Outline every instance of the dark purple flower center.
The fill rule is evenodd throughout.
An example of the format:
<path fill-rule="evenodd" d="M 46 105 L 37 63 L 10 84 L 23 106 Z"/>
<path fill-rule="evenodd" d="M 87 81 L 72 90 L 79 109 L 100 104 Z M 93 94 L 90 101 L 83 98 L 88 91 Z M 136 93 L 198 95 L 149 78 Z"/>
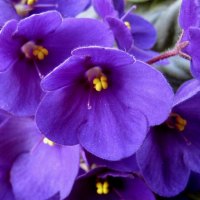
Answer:
<path fill-rule="evenodd" d="M 166 121 L 165 123 L 169 128 L 179 130 L 177 131 L 182 131 L 184 130 L 186 125 L 187 125 L 187 121 L 178 114 L 176 113 L 171 113 L 169 117 Z"/>
<path fill-rule="evenodd" d="M 35 42 L 31 41 L 30 41 L 26 43 L 21 47 L 21 50 L 24 54 L 26 58 L 31 59 L 44 60 L 45 58 L 48 54 L 48 50 L 44 47 L 40 45 L 36 45 Z"/>
<path fill-rule="evenodd" d="M 103 90 L 108 88 L 108 80 L 105 74 L 103 73 L 101 68 L 97 66 L 96 67 L 90 68 L 86 73 L 86 77 L 90 85 L 92 85 L 92 86 L 95 90 L 99 92 Z"/>

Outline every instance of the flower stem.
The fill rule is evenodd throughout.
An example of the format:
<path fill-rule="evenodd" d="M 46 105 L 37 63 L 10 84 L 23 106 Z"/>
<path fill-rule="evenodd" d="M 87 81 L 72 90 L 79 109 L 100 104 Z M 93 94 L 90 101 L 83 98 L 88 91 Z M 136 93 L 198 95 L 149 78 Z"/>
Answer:
<path fill-rule="evenodd" d="M 147 61 L 148 64 L 153 64 L 167 58 L 172 57 L 178 55 L 188 60 L 191 60 L 191 57 L 187 54 L 183 52 L 182 53 L 182 49 L 184 49 L 189 43 L 189 41 L 183 41 L 185 42 L 178 43 L 175 47 L 175 48 L 157 56 Z"/>

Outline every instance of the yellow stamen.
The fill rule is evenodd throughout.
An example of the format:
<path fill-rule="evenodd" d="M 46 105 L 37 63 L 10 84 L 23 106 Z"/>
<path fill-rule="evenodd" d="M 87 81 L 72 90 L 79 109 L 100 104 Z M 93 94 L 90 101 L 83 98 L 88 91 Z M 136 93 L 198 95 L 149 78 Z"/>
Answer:
<path fill-rule="evenodd" d="M 36 3 L 37 0 L 27 0 L 27 3 L 25 4 L 30 5 L 34 5 L 32 4 Z"/>
<path fill-rule="evenodd" d="M 109 185 L 107 181 L 102 182 L 104 183 L 98 182 L 96 184 L 97 191 L 96 189 L 97 194 L 101 195 L 104 194 L 104 195 L 109 193 Z"/>
<path fill-rule="evenodd" d="M 168 127 L 171 128 L 175 128 L 179 131 L 183 131 L 184 130 L 186 125 L 187 125 L 187 121 L 178 114 L 176 113 L 172 113 L 166 123 L 167 123 Z"/>
<path fill-rule="evenodd" d="M 43 143 L 49 145 L 50 146 L 54 146 L 56 144 L 54 142 L 45 137 L 43 140 Z"/>
<path fill-rule="evenodd" d="M 43 60 L 45 57 L 46 56 L 48 55 L 48 50 L 42 46 L 36 46 L 33 51 L 33 55 L 39 60 Z"/>
<path fill-rule="evenodd" d="M 103 89 L 107 89 L 108 87 L 107 77 L 103 75 L 104 76 L 102 76 L 99 78 L 94 78 L 93 81 L 94 89 L 97 91 L 101 91 Z"/>
<path fill-rule="evenodd" d="M 131 26 L 129 22 L 127 21 L 124 22 L 124 23 L 128 29 L 131 29 Z"/>

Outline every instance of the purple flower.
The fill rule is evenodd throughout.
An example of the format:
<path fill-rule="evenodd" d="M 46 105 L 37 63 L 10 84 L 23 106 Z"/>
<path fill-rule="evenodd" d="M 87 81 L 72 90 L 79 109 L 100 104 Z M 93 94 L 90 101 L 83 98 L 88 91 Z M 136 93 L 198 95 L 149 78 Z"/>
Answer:
<path fill-rule="evenodd" d="M 83 0 L 79 1 L 71 0 L 24 0 L 1 0 L 0 5 L 1 9 L 5 12 L 1 12 L 0 17 L 0 26 L 3 26 L 4 23 L 9 20 L 14 19 L 20 19 L 36 13 L 39 13 L 51 10 L 56 10 L 60 12 L 64 17 L 71 17 L 75 16 L 86 9 L 89 5 L 90 4 L 90 0 Z"/>
<path fill-rule="evenodd" d="M 138 59 L 146 61 L 158 53 L 148 50 L 155 44 L 157 37 L 156 32 L 153 26 L 147 21 L 141 17 L 135 14 L 131 14 L 131 9 L 124 14 L 124 1 L 120 0 L 93 0 L 93 5 L 98 14 L 108 23 L 114 35 L 119 48 L 128 52 L 135 56 Z"/>
<path fill-rule="evenodd" d="M 85 199 L 90 200 L 103 200 L 107 199 L 114 200 L 133 200 L 131 199 L 138 200 L 156 200 L 153 194 L 150 190 L 145 184 L 141 178 L 134 177 L 133 175 L 110 170 L 105 168 L 97 168 L 92 170 L 88 173 L 78 178 L 75 183 L 71 193 L 65 200 Z"/>
<path fill-rule="evenodd" d="M 62 200 L 69 194 L 71 190 L 76 177 L 78 173 L 79 165 L 79 147 L 75 146 L 71 147 L 58 145 L 47 139 L 42 136 L 35 145 L 37 145 L 31 151 L 30 153 L 27 153 L 20 156 L 18 158 L 13 165 L 11 172 L 11 181 L 14 193 L 17 199 L 27 199 L 31 200 L 40 199 L 48 199 L 46 198 L 54 199 L 58 199 L 58 194 Z M 55 198 L 49 198 L 53 196 Z"/>
<path fill-rule="evenodd" d="M 80 143 L 86 150 L 99 157 L 110 160 L 118 160 L 131 155 L 139 148 L 143 141 L 148 130 L 148 122 L 150 125 L 162 123 L 166 118 L 170 111 L 173 95 L 171 88 L 161 73 L 142 62 L 136 60 L 130 55 L 122 51 L 110 48 L 96 47 L 88 47 L 74 50 L 71 57 L 64 62 L 42 80 L 41 84 L 44 90 L 48 91 L 39 106 L 36 116 L 36 120 L 39 128 L 51 140 L 61 144 L 72 145 Z"/>
<path fill-rule="evenodd" d="M 54 11 L 50 11 L 48 12 L 31 16 L 18 22 L 14 20 L 8 22 L 1 31 L 0 36 L 0 57 L 1 61 L 0 68 L 1 73 L 0 76 L 0 107 L 3 109 L 18 115 L 33 115 L 42 97 L 43 93 L 40 87 L 40 81 L 42 77 L 48 73 L 70 55 L 71 50 L 76 47 L 88 45 L 102 45 L 109 46 L 113 44 L 113 39 L 111 34 L 104 24 L 92 19 L 78 19 L 70 18 L 63 20 L 58 12 Z"/>
<path fill-rule="evenodd" d="M 137 160 L 141 171 L 147 183 L 151 188 L 155 192 L 162 196 L 172 196 L 181 192 L 186 186 L 189 176 L 191 170 L 198 172 L 200 172 L 200 143 L 199 134 L 200 112 L 199 108 L 200 92 L 200 83 L 196 80 L 192 80 L 185 83 L 178 91 L 175 96 L 173 109 L 169 117 L 162 125 L 153 127 L 151 129 L 141 148 L 137 153 Z"/>
<path fill-rule="evenodd" d="M 0 199 L 9 200 L 15 200 L 13 193 L 12 187 L 10 181 L 10 172 L 11 168 L 17 157 L 31 150 L 40 135 L 36 126 L 32 118 L 23 118 L 15 117 L 9 114 L 2 110 L 0 110 Z"/>

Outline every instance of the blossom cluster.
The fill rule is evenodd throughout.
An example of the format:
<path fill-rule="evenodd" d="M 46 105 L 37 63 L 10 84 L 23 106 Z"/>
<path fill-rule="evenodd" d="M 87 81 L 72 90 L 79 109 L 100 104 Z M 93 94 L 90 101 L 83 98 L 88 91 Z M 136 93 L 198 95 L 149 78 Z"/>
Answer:
<path fill-rule="evenodd" d="M 0 192 L 0 200 L 144 200 L 150 200 L 170 198 L 177 199 L 191 198 L 187 195 L 200 190 L 200 139 L 199 135 L 200 113 L 200 49 L 200 2 L 196 0 L 182 0 L 178 20 L 182 32 L 178 41 L 173 49 L 160 54 L 152 49 L 157 40 L 157 32 L 151 23 L 136 13 L 136 5 L 129 8 L 124 0 L 9 0 L 1 0 L 0 7 L 3 11 L 0 15 Z M 192 79 L 185 82 L 175 92 L 163 73 L 157 67 L 159 63 L 166 64 L 170 56 L 180 56 L 190 61 Z M 85 18 L 80 15 L 89 8 L 93 8 L 97 17 L 89 17 Z"/>

